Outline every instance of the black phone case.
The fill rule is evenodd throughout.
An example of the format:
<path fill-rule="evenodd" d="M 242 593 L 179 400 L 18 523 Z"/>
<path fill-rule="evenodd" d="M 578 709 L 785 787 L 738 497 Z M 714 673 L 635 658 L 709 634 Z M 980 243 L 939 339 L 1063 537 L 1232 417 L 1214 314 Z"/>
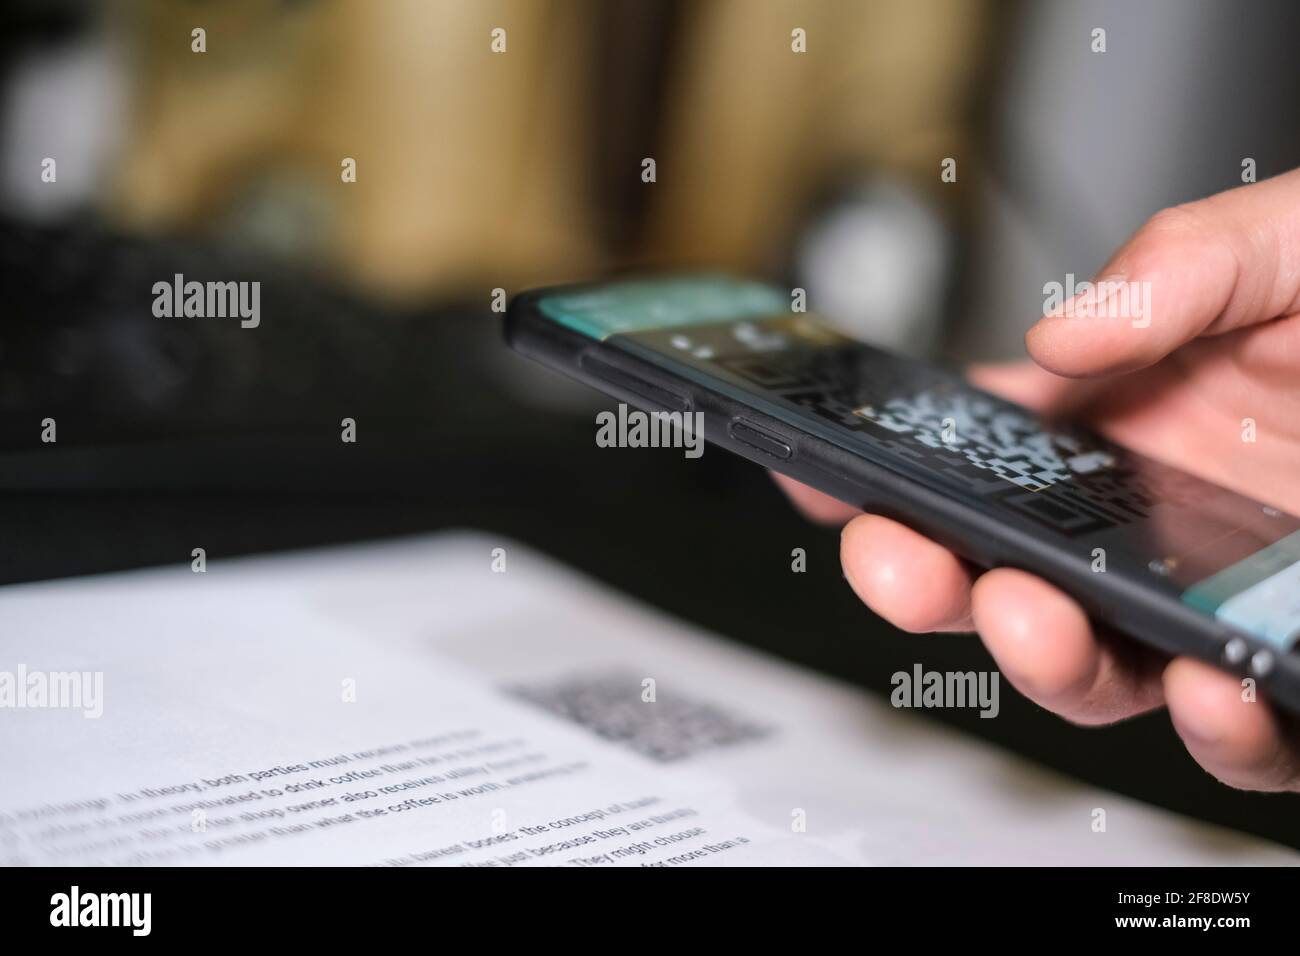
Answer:
<path fill-rule="evenodd" d="M 1193 609 L 1142 581 L 1118 572 L 1092 573 L 1090 553 L 1069 551 L 1045 532 L 1037 536 L 953 496 L 941 494 L 902 474 L 774 418 L 742 402 L 565 327 L 541 314 L 535 304 L 541 297 L 588 287 L 577 285 L 534 290 L 514 297 L 505 319 L 506 341 L 518 352 L 645 412 L 702 412 L 705 441 L 799 481 L 865 511 L 890 517 L 924 534 L 982 568 L 1011 567 L 1030 571 L 1075 597 L 1091 617 L 1166 654 L 1195 657 L 1231 673 L 1252 678 L 1270 699 L 1294 714 L 1300 714 L 1300 655 L 1281 650 Z M 1225 657 L 1225 646 L 1234 639 L 1243 642 L 1248 652 L 1236 663 Z"/>

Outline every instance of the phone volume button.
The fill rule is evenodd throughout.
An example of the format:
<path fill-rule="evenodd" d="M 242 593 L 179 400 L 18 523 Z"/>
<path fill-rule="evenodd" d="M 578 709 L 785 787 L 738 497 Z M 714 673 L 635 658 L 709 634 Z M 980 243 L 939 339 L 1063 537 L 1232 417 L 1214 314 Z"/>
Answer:
<path fill-rule="evenodd" d="M 728 431 L 733 439 L 781 460 L 789 460 L 793 455 L 793 450 L 790 444 L 780 437 L 752 423 L 737 419 L 729 424 Z"/>
<path fill-rule="evenodd" d="M 675 411 L 687 412 L 691 410 L 691 403 L 689 399 L 677 393 L 648 382 L 633 374 L 589 354 L 584 354 L 579 360 L 580 367 L 589 374 L 638 397 L 653 405 Z"/>

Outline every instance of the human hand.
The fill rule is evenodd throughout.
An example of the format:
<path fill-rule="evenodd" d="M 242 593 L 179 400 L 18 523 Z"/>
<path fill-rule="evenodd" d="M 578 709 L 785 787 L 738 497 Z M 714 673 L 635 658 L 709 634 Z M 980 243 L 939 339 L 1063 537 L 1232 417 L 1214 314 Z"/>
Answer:
<path fill-rule="evenodd" d="M 1300 513 L 1300 170 L 1159 213 L 1118 250 L 1097 282 L 1151 283 L 1151 316 L 1144 328 L 1094 302 L 1077 303 L 1071 314 L 1043 317 L 1026 336 L 1032 362 L 974 369 L 971 376 L 977 385 L 1034 409 L 1079 419 L 1116 442 L 1293 513 Z M 884 618 L 906 631 L 977 631 L 1007 679 L 1032 700 L 1078 724 L 1106 724 L 1164 705 L 1189 752 L 1207 770 L 1232 787 L 1300 791 L 1300 744 L 1281 715 L 1262 702 L 1244 702 L 1238 678 L 1191 658 L 1166 659 L 1128 639 L 1096 628 L 1073 599 L 1032 574 L 1008 568 L 977 573 L 946 549 L 892 520 L 860 512 L 782 476 L 776 476 L 798 506 L 817 521 L 844 523 L 841 554 L 845 574 L 858 596 Z M 1242 443 L 1242 420 L 1255 420 L 1257 442 Z"/>

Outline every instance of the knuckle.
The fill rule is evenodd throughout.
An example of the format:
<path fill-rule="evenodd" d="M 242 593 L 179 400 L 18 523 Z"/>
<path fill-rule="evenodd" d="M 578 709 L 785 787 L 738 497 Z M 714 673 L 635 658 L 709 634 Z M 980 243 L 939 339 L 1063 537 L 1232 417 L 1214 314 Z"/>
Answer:
<path fill-rule="evenodd" d="M 1202 236 L 1211 231 L 1206 212 L 1200 203 L 1186 203 L 1162 209 L 1149 218 L 1139 230 L 1134 239 L 1134 244 L 1161 246 L 1180 243 L 1188 239 Z"/>
<path fill-rule="evenodd" d="M 1151 216 L 1124 247 L 1117 257 L 1123 271 L 1130 275 L 1159 274 L 1166 268 L 1194 257 L 1214 274 L 1233 274 L 1239 260 L 1240 230 L 1227 209 L 1218 202 L 1216 196 L 1211 198 L 1164 208 Z"/>

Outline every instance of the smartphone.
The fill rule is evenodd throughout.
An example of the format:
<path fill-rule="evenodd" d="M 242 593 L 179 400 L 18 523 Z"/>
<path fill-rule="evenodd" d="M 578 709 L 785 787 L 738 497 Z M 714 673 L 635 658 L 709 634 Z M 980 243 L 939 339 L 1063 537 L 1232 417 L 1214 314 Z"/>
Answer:
<path fill-rule="evenodd" d="M 1300 709 L 1300 518 L 1121 447 L 1070 423 L 1042 420 L 1031 411 L 972 386 L 957 372 L 885 352 L 840 333 L 814 315 L 792 310 L 793 297 L 781 288 L 729 276 L 684 275 L 535 290 L 514 298 L 506 318 L 506 338 L 514 349 L 661 420 L 701 425 L 705 440 L 868 511 L 899 520 L 981 567 L 1016 567 L 1036 574 L 1074 596 L 1093 618 L 1168 654 L 1193 656 L 1253 681 L 1265 696 L 1296 714 Z"/>

